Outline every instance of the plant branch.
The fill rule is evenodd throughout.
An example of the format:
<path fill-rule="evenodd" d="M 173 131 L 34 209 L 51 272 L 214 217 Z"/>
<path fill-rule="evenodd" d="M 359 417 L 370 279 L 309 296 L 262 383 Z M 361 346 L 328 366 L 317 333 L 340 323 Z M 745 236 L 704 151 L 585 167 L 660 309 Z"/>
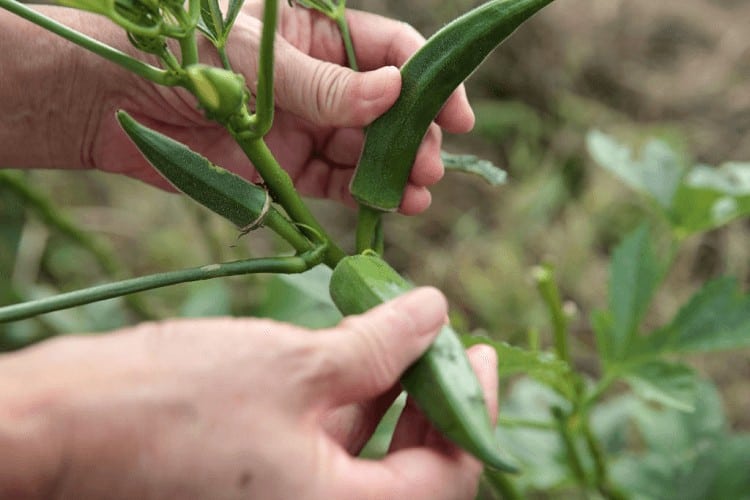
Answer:
<path fill-rule="evenodd" d="M 179 79 L 171 73 L 138 60 L 112 47 L 68 27 L 14 0 L 0 0 L 0 7 L 5 9 L 90 51 L 142 77 L 159 84 L 167 86 L 173 86 L 177 84 Z"/>
<path fill-rule="evenodd" d="M 278 0 L 266 0 L 264 6 L 262 31 L 257 72 L 258 80 L 256 89 L 255 112 L 251 120 L 251 131 L 257 137 L 263 137 L 270 130 L 274 115 L 274 94 L 273 90 L 274 80 L 274 43 L 278 13 Z"/>
<path fill-rule="evenodd" d="M 291 218 L 296 222 L 309 226 L 315 230 L 328 245 L 324 261 L 329 267 L 334 267 L 345 254 L 333 241 L 311 212 L 296 190 L 290 177 L 281 167 L 265 143 L 262 138 L 250 138 L 241 134 L 235 134 L 235 139 L 262 177 L 274 201 L 280 204 Z"/>
<path fill-rule="evenodd" d="M 327 247 L 322 245 L 308 252 L 290 257 L 280 257 L 253 259 L 204 266 L 144 276 L 116 282 L 108 283 L 43 299 L 0 308 L 0 323 L 23 319 L 50 312 L 152 289 L 183 283 L 222 277 L 254 273 L 301 273 L 320 263 Z"/>
<path fill-rule="evenodd" d="M 20 178 L 8 172 L 0 172 L 0 183 L 10 189 L 23 200 L 28 207 L 32 208 L 40 219 L 48 226 L 54 229 L 92 254 L 104 272 L 110 276 L 116 278 L 124 276 L 126 268 L 119 260 L 113 251 L 101 241 L 82 230 L 47 199 L 44 194 L 34 189 Z M 127 302 L 132 309 L 143 318 L 150 318 L 154 317 L 148 306 L 135 297 L 131 297 Z"/>
<path fill-rule="evenodd" d="M 348 64 L 351 69 L 355 71 L 359 71 L 354 48 L 347 20 L 345 14 L 345 1 L 340 1 L 337 7 L 334 19 L 337 25 L 341 35 L 347 57 Z"/>

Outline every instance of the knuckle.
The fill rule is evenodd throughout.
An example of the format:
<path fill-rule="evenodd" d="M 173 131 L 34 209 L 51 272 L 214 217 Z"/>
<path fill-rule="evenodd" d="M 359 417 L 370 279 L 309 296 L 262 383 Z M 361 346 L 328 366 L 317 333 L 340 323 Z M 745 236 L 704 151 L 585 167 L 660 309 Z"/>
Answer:
<path fill-rule="evenodd" d="M 349 82 L 350 76 L 332 64 L 322 63 L 317 66 L 312 81 L 313 88 L 310 94 L 316 96 L 313 105 L 313 114 L 321 119 L 326 120 L 337 114 L 337 108 L 338 108 Z"/>
<path fill-rule="evenodd" d="M 400 371 L 397 360 L 394 356 L 389 355 L 390 350 L 387 338 L 395 331 L 403 329 L 398 325 L 405 320 L 391 307 L 386 304 L 382 313 L 384 320 L 376 322 L 370 321 L 362 317 L 351 317 L 344 320 L 341 326 L 350 333 L 353 339 L 351 344 L 356 351 L 355 358 L 362 363 L 363 367 L 371 378 L 371 383 L 380 387 L 384 387 L 391 384 Z"/>

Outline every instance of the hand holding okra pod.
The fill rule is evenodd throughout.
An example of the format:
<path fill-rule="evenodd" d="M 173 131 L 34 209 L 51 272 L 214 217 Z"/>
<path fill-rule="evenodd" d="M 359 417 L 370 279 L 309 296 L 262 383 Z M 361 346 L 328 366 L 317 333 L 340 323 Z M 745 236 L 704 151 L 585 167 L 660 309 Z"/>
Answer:
<path fill-rule="evenodd" d="M 264 2 L 256 71 L 248 77 L 235 71 L 228 37 L 241 9 L 241 1 L 231 1 L 225 17 L 215 0 L 159 3 L 118 0 L 102 5 L 79 0 L 64 0 L 63 4 L 103 15 L 125 30 L 133 46 L 158 58 L 159 66 L 144 63 L 111 47 L 102 46 L 10 0 L 0 0 L 1 5 L 161 86 L 155 97 L 167 100 L 186 90 L 194 96 L 205 117 L 218 123 L 236 144 L 228 151 L 245 154 L 263 181 L 263 190 L 209 162 L 210 151 L 193 151 L 173 138 L 187 132 L 170 122 L 171 139 L 142 124 L 153 120 L 139 108 L 117 113 L 119 122 L 149 163 L 175 187 L 234 223 L 244 232 L 266 224 L 293 247 L 298 255 L 292 264 L 280 257 L 277 266 L 246 267 L 242 272 L 298 272 L 321 262 L 335 269 L 330 289 L 343 313 L 361 313 L 408 290 L 407 283 L 378 256 L 349 256 L 334 242 L 300 197 L 309 176 L 327 175 L 325 194 L 345 199 L 346 164 L 352 165 L 363 138 L 345 127 L 363 126 L 385 110 L 400 91 L 395 107 L 370 128 L 350 191 L 363 207 L 357 234 L 357 251 L 372 251 L 379 225 L 373 223 L 372 210 L 417 212 L 429 205 L 429 195 L 423 186 L 437 181 L 443 171 L 434 161 L 439 155 L 439 129 L 430 123 L 435 118 L 453 132 L 466 131 L 473 121 L 462 93 L 453 92 L 492 48 L 550 0 L 493 0 L 445 28 L 408 60 L 401 73 L 404 84 L 416 81 L 414 88 L 397 86 L 371 87 L 378 77 L 382 81 L 396 78 L 394 69 L 374 70 L 379 75 L 344 74 L 344 83 L 316 80 L 314 71 L 307 82 L 296 83 L 275 60 L 306 61 L 295 47 L 274 44 L 278 12 L 276 0 Z M 425 414 L 448 439 L 492 467 L 512 471 L 497 452 L 492 423 L 479 380 L 474 375 L 455 333 L 445 326 L 433 347 L 403 375 L 402 383 Z M 405 53 L 393 49 L 393 37 L 356 55 L 362 70 L 405 61 Z M 87 146 L 95 163 L 117 148 L 100 144 L 102 135 L 114 138 L 117 134 L 102 123 Z M 219 68 L 199 63 L 198 31 L 216 50 Z M 308 139 L 299 151 L 293 148 L 291 166 L 284 158 L 285 147 L 274 148 L 275 139 L 293 140 Z M 353 60 L 350 42 L 324 56 L 330 60 Z M 409 134 L 408 152 L 400 152 L 388 138 L 395 134 Z M 79 304 L 81 295 L 100 300 L 113 294 L 94 288 L 76 296 Z M 352 94 L 362 105 L 357 113 L 348 109 L 342 96 Z M 219 143 L 211 133 L 204 134 L 226 154 L 229 143 Z M 188 135 L 203 122 L 194 114 Z M 193 279 L 207 279 L 210 266 L 205 267 Z M 413 124 L 392 118 L 407 115 L 417 118 Z M 315 96 L 313 108 L 299 94 Z M 310 151 L 318 148 L 326 157 L 310 157 Z M 252 192 L 254 203 L 248 204 L 241 194 Z M 337 10 L 325 13 L 330 17 L 344 10 L 341 0 Z M 124 167 L 143 178 L 140 167 Z M 368 199 L 384 195 L 390 199 L 383 203 Z M 178 44 L 179 52 L 166 42 L 169 38 Z M 327 116 L 328 108 L 344 112 Z M 302 173 L 293 181 L 295 170 L 302 166 Z M 375 299 L 363 300 L 370 291 Z M 108 109 L 122 105 L 115 100 Z M 171 276 L 164 282 L 179 283 Z M 277 83 L 276 76 L 289 78 Z M 391 159 L 387 152 L 398 151 Z"/>

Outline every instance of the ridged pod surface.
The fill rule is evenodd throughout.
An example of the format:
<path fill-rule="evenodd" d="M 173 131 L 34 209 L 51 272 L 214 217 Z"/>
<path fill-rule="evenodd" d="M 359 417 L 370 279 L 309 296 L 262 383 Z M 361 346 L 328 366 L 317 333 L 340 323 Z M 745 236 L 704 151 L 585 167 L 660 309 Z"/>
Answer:
<path fill-rule="evenodd" d="M 427 418 L 450 440 L 489 466 L 504 471 L 515 471 L 513 467 L 507 464 L 500 455 L 481 386 L 466 356 L 464 348 L 451 326 L 445 325 L 430 348 L 402 375 L 401 382 L 405 390 L 416 402 Z M 330 283 L 330 291 L 333 301 L 343 314 L 360 314 L 413 288 L 409 283 L 384 261 L 375 255 L 355 255 L 346 257 L 335 267 Z"/>
<path fill-rule="evenodd" d="M 400 96 L 392 107 L 368 127 L 364 147 L 350 187 L 353 197 L 362 205 L 384 212 L 394 211 L 398 209 L 420 144 L 429 126 L 453 91 L 472 73 L 493 50 L 525 21 L 554 0 L 492 0 L 468 12 L 445 26 L 431 37 L 401 68 L 402 86 Z"/>

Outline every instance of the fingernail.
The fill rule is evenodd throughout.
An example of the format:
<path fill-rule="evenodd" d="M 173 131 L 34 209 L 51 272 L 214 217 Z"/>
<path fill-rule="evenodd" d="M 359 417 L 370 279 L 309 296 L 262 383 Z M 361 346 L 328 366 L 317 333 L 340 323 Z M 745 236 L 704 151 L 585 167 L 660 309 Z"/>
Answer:
<path fill-rule="evenodd" d="M 394 66 L 386 66 L 365 75 L 366 80 L 363 85 L 362 94 L 364 99 L 369 100 L 375 100 L 380 98 L 384 95 L 390 95 L 391 87 L 398 87 L 396 94 L 400 91 L 400 71 Z"/>

